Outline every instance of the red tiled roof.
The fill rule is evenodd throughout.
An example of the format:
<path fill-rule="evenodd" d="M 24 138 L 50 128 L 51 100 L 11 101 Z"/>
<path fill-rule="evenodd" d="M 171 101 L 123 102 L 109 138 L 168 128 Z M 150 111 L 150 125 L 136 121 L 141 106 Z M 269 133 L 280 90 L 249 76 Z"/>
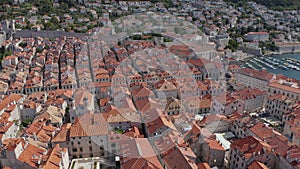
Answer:
<path fill-rule="evenodd" d="M 243 89 L 242 89 L 234 92 L 233 97 L 237 99 L 247 100 L 250 99 L 256 98 L 258 96 L 266 95 L 266 93 L 265 92 L 258 89 L 254 89 L 247 88 Z"/>
<path fill-rule="evenodd" d="M 264 164 L 260 162 L 255 160 L 255 161 L 252 162 L 248 167 L 248 169 L 268 169 L 268 167 L 264 165 Z"/>
<path fill-rule="evenodd" d="M 260 122 L 258 123 L 252 127 L 250 129 L 251 132 L 261 139 L 271 136 L 273 133 L 273 128 L 271 127 L 266 126 L 264 123 Z"/>
<path fill-rule="evenodd" d="M 192 48 L 191 50 L 188 46 L 184 45 L 172 45 L 169 49 L 171 52 L 177 55 L 184 57 L 191 55 L 193 53 Z"/>
<path fill-rule="evenodd" d="M 232 97 L 229 93 L 221 93 L 219 94 L 212 99 L 214 99 L 223 105 L 227 106 L 228 105 L 237 100 L 235 99 L 237 98 Z"/>
<path fill-rule="evenodd" d="M 26 129 L 26 133 L 30 134 L 31 135 L 35 134 L 34 133 L 36 134 L 41 130 L 42 126 L 46 124 L 46 120 L 39 120 L 37 121 L 36 121 L 29 125 L 30 126 Z"/>
<path fill-rule="evenodd" d="M 137 110 L 141 111 L 142 112 L 146 112 L 150 110 L 151 109 L 157 108 L 161 108 L 161 106 L 162 108 L 161 103 L 157 102 L 152 99 L 145 99 L 141 100 L 137 100 L 135 103 Z"/>
<path fill-rule="evenodd" d="M 196 124 L 201 127 L 203 127 L 209 125 L 211 123 L 217 122 L 220 121 L 226 121 L 230 122 L 229 121 L 226 117 L 226 116 L 218 114 L 208 114 L 208 115 L 204 117 L 201 121 L 196 121 Z"/>
<path fill-rule="evenodd" d="M 181 136 L 178 131 L 174 130 L 169 130 L 163 133 L 159 137 L 155 138 L 155 143 L 154 141 L 155 146 L 158 150 L 161 155 L 164 156 L 168 155 L 171 152 L 177 147 L 177 145 L 183 144 L 184 142 L 183 138 Z"/>
<path fill-rule="evenodd" d="M 280 94 L 275 94 L 277 95 L 273 95 L 268 98 L 268 100 L 272 101 L 276 100 L 280 100 L 283 101 L 287 99 L 288 99 L 288 97 L 284 95 Z"/>
<path fill-rule="evenodd" d="M 63 124 L 61 128 L 61 129 L 57 134 L 52 140 L 52 142 L 64 142 L 68 140 L 70 133 L 71 123 L 67 123 L 69 124 Z"/>
<path fill-rule="evenodd" d="M 2 144 L 3 144 L 3 148 L 2 146 L 1 150 L 6 150 L 8 152 L 13 151 L 16 147 L 17 145 L 21 143 L 23 147 L 25 144 L 25 140 L 24 140 L 21 138 L 7 138 L 9 139 L 5 139 Z"/>
<path fill-rule="evenodd" d="M 158 109 L 153 109 L 143 114 L 144 121 L 146 121 L 147 131 L 148 129 L 149 134 L 153 134 L 155 132 L 159 129 L 163 127 L 169 128 L 171 129 L 175 129 L 175 127 L 172 122 L 168 117 L 165 117 L 162 111 Z"/>
<path fill-rule="evenodd" d="M 298 146 L 294 145 L 290 147 L 288 151 L 286 157 L 285 155 L 286 159 L 289 159 L 289 163 L 294 167 L 299 168 L 300 166 L 299 160 L 298 160 L 300 157 L 300 148 Z"/>
<path fill-rule="evenodd" d="M 229 115 L 229 119 L 236 120 L 243 118 L 242 117 L 242 116 L 239 112 L 235 111 L 235 112 Z"/>
<path fill-rule="evenodd" d="M 17 94 L 10 94 L 10 95 L 4 98 L 0 103 L 0 111 L 4 109 L 10 105 L 10 104 L 14 102 L 18 102 L 22 97 L 21 95 Z"/>
<path fill-rule="evenodd" d="M 292 82 L 293 83 L 300 84 L 300 81 L 296 79 L 285 76 L 281 74 L 277 74 L 276 76 L 276 80 L 279 81 L 279 80 L 283 80 L 287 82 Z"/>
<path fill-rule="evenodd" d="M 199 58 L 197 59 L 191 59 L 187 61 L 189 64 L 200 67 L 206 66 L 204 65 L 210 63 L 213 63 L 208 60 L 203 58 Z"/>
<path fill-rule="evenodd" d="M 127 140 L 121 141 L 119 142 L 121 161 L 121 168 L 124 169 L 139 169 L 143 168 L 148 169 L 161 169 L 163 168 L 158 159 L 151 145 L 148 140 L 144 138 L 139 138 L 141 139 Z"/>
<path fill-rule="evenodd" d="M 217 140 L 213 139 L 206 139 L 205 141 L 211 149 L 222 151 L 226 151 L 225 150 Z"/>
<path fill-rule="evenodd" d="M 144 134 L 143 136 L 138 127 L 134 126 L 129 129 L 124 133 L 122 133 L 126 136 L 128 136 L 134 138 L 144 138 Z"/>
<path fill-rule="evenodd" d="M 198 167 L 195 162 L 197 157 L 189 147 L 179 147 L 173 151 L 163 158 L 168 168 L 169 168 L 176 169 L 174 168 L 182 169 L 186 168 L 197 169 Z"/>
<path fill-rule="evenodd" d="M 90 136 L 94 136 L 108 134 L 108 128 L 107 123 L 102 114 L 86 114 L 77 118 L 76 119 L 73 125 L 71 126 L 70 131 L 70 137 Z"/>
<path fill-rule="evenodd" d="M 269 144 L 272 148 L 274 152 L 274 153 L 278 154 L 282 156 L 285 156 L 287 152 L 291 145 L 291 144 L 285 136 L 281 135 L 273 135 L 272 137 L 268 138 L 265 139 L 265 142 Z"/>
<path fill-rule="evenodd" d="M 84 98 L 87 98 L 90 103 L 92 100 L 93 95 L 87 90 L 85 89 L 80 89 L 76 91 L 74 96 L 75 100 L 75 104 L 76 106 L 80 105 L 84 105 L 84 101 L 83 103 Z"/>
<path fill-rule="evenodd" d="M 46 162 L 41 164 L 43 169 L 60 169 L 60 164 L 62 160 L 61 152 L 62 153 L 66 153 L 67 149 L 61 149 L 59 146 L 59 144 L 56 144 L 56 146 L 48 152 L 46 156 L 43 158 L 47 160 Z"/>
<path fill-rule="evenodd" d="M 265 70 L 256 70 L 248 68 L 244 68 L 242 69 L 237 73 L 239 73 L 252 77 L 262 80 L 269 82 L 271 82 L 271 79 L 272 81 L 274 75 L 269 73 Z"/>
<path fill-rule="evenodd" d="M 198 169 L 211 169 L 211 168 L 208 163 L 204 162 L 205 163 L 199 163 L 198 165 Z"/>
<path fill-rule="evenodd" d="M 102 107 L 108 104 L 111 99 L 109 98 L 102 98 L 104 99 L 100 99 L 99 102 L 100 106 Z"/>
<path fill-rule="evenodd" d="M 32 167 L 37 168 L 39 167 L 38 161 L 40 160 L 46 151 L 45 149 L 37 147 L 31 144 L 28 144 L 27 147 L 25 147 L 23 151 L 18 158 L 18 160 L 22 162 L 27 164 Z"/>
<path fill-rule="evenodd" d="M 272 82 L 274 83 L 269 83 L 269 86 L 272 87 L 283 90 L 288 91 L 294 93 L 300 94 L 300 88 L 297 88 L 282 84 L 276 83 L 278 82 Z"/>
<path fill-rule="evenodd" d="M 250 159 L 253 155 L 253 153 L 259 154 L 263 154 L 271 151 L 271 146 L 261 141 L 260 141 L 252 136 L 250 136 L 236 140 L 231 144 L 231 148 L 234 149 L 236 149 L 240 151 L 242 156 L 243 156 L 248 159 L 249 157 Z M 267 152 L 264 152 L 265 151 Z"/>
<path fill-rule="evenodd" d="M 229 64 L 228 69 L 236 69 L 240 70 L 241 68 L 241 67 L 235 64 L 231 65 L 230 66 Z"/>
<path fill-rule="evenodd" d="M 161 90 L 175 90 L 177 89 L 175 85 L 173 83 L 166 80 L 161 80 L 157 82 L 154 84 L 154 86 L 155 88 Z"/>
<path fill-rule="evenodd" d="M 136 89 L 132 91 L 133 98 L 134 97 L 136 98 L 141 97 L 148 97 L 153 95 L 153 92 L 149 89 L 145 87 L 141 87 L 143 88 Z"/>

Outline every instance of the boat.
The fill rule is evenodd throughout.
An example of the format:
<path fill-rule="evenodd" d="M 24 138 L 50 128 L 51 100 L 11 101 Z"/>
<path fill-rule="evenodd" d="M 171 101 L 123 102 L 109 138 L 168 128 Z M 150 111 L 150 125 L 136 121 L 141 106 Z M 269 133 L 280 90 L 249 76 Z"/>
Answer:
<path fill-rule="evenodd" d="M 267 61 L 265 62 L 261 60 L 257 59 L 255 59 L 256 61 L 261 63 L 269 68 L 274 69 L 276 69 L 276 67 L 268 63 Z M 275 62 L 274 65 L 276 65 Z M 262 66 L 262 68 L 263 68 L 263 67 Z"/>
<path fill-rule="evenodd" d="M 285 60 L 291 64 L 294 64 L 298 66 L 300 66 L 300 61 L 297 60 L 292 58 L 287 58 L 289 59 Z"/>
<path fill-rule="evenodd" d="M 247 62 L 245 64 L 250 68 L 256 70 L 257 70 L 254 66 Z"/>
<path fill-rule="evenodd" d="M 265 61 L 270 64 L 275 65 L 276 63 L 269 59 L 270 58 L 265 58 Z"/>
<path fill-rule="evenodd" d="M 292 58 L 286 58 L 292 61 L 300 64 L 300 60 L 299 60 Z"/>
<path fill-rule="evenodd" d="M 283 65 L 279 65 L 278 67 L 279 67 L 283 70 L 288 70 L 288 68 L 287 67 Z"/>
<path fill-rule="evenodd" d="M 263 66 L 257 62 L 253 60 L 248 60 L 260 68 L 263 68 Z"/>

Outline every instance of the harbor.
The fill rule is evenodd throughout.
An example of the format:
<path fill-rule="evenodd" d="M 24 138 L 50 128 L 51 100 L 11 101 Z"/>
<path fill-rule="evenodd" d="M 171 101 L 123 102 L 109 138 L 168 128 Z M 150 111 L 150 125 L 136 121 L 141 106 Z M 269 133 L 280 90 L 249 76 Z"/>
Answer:
<path fill-rule="evenodd" d="M 255 57 L 248 58 L 243 61 L 242 68 L 249 68 L 257 70 L 261 70 L 264 69 L 270 72 L 271 73 L 278 74 L 282 74 L 286 76 L 300 80 L 300 54 L 284 54 L 280 55 L 271 55 L 267 56 Z"/>

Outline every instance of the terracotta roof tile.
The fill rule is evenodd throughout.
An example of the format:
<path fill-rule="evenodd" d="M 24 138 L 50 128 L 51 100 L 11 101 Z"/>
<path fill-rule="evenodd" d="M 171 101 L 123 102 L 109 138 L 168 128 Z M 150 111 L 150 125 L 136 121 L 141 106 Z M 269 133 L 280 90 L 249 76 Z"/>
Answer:
<path fill-rule="evenodd" d="M 266 126 L 264 123 L 260 122 L 258 123 L 252 127 L 250 129 L 251 132 L 261 139 L 263 139 L 267 137 L 269 137 L 273 135 L 273 128 L 271 127 Z"/>
<path fill-rule="evenodd" d="M 161 169 L 163 168 L 158 159 L 151 145 L 148 140 L 144 138 L 139 138 L 141 139 L 128 140 L 120 141 L 118 146 L 120 155 L 121 157 L 121 168 L 124 169 L 138 169 L 142 168 L 149 169 Z"/>
<path fill-rule="evenodd" d="M 255 161 L 252 162 L 248 167 L 248 169 L 269 169 L 267 166 L 260 162 L 255 160 Z"/>
<path fill-rule="evenodd" d="M 212 168 L 208 165 L 209 164 L 205 162 L 203 163 L 199 163 L 198 165 L 198 169 L 210 169 Z"/>
<path fill-rule="evenodd" d="M 21 138 L 7 138 L 9 139 L 5 139 L 2 144 L 3 144 L 3 148 L 2 146 L 1 150 L 6 150 L 7 152 L 14 151 L 17 145 L 20 144 L 23 146 L 25 145 L 25 140 L 24 140 Z"/>
<path fill-rule="evenodd" d="M 18 94 L 10 94 L 10 95 L 4 98 L 0 103 L 0 111 L 6 108 L 12 103 L 16 102 L 16 103 L 20 101 L 22 98 L 22 96 Z"/>
<path fill-rule="evenodd" d="M 39 166 L 38 161 L 41 160 L 42 156 L 47 152 L 45 149 L 37 147 L 31 144 L 28 144 L 24 149 L 23 151 L 18 158 L 18 160 L 31 166 L 31 167 L 38 168 Z"/>
<path fill-rule="evenodd" d="M 157 148 L 159 152 L 163 157 L 167 155 L 174 150 L 177 146 L 177 145 L 184 144 L 184 141 L 179 132 L 175 130 L 168 130 L 160 135 L 153 138 L 155 147 Z"/>
<path fill-rule="evenodd" d="M 54 145 L 56 146 L 50 150 L 44 158 L 46 161 L 47 162 L 43 162 L 41 165 L 43 169 L 59 169 L 62 167 L 60 166 L 62 159 L 62 155 L 60 154 L 65 153 L 66 153 L 67 149 L 63 149 L 59 147 L 59 144 L 56 144 L 58 145 Z"/>
<path fill-rule="evenodd" d="M 239 73 L 249 76 L 259 79 L 269 82 L 271 82 L 272 79 L 273 81 L 274 75 L 269 73 L 265 70 L 256 70 L 248 68 L 244 68 L 242 69 L 237 73 Z"/>
<path fill-rule="evenodd" d="M 300 94 L 300 88 L 298 87 L 293 87 L 289 85 L 282 84 L 275 82 L 271 83 L 269 83 L 268 86 L 276 88 L 287 91 L 294 93 Z"/>
<path fill-rule="evenodd" d="M 252 136 L 250 136 L 236 140 L 231 144 L 231 148 L 240 150 L 241 156 L 243 156 L 247 159 L 252 157 L 253 155 L 253 153 L 258 154 L 263 154 L 267 152 L 271 152 L 271 146 L 266 143 L 263 142 L 259 140 Z"/>
<path fill-rule="evenodd" d="M 225 151 L 225 150 L 217 140 L 213 139 L 206 139 L 205 141 L 211 149 L 222 151 L 226 152 Z"/>
<path fill-rule="evenodd" d="M 256 89 L 244 88 L 246 89 L 242 89 L 234 92 L 233 97 L 237 99 L 247 100 L 250 99 L 256 98 L 256 97 L 265 95 L 266 97 L 266 93 L 258 89 Z"/>
<path fill-rule="evenodd" d="M 85 115 L 78 117 L 73 124 L 70 129 L 70 137 L 90 136 L 92 136 L 103 135 L 108 134 L 108 127 L 106 122 L 105 119 L 102 114 L 85 114 Z"/>
<path fill-rule="evenodd" d="M 179 147 L 165 157 L 163 158 L 168 168 L 181 168 L 179 169 L 188 168 L 197 169 L 198 167 L 196 164 L 196 156 L 193 152 L 189 147 Z"/>
<path fill-rule="evenodd" d="M 63 124 L 60 130 L 57 134 L 52 140 L 52 142 L 63 142 L 68 141 L 70 133 L 71 123 L 66 123 L 68 124 Z"/>
<path fill-rule="evenodd" d="M 140 97 L 149 97 L 154 95 L 153 92 L 149 89 L 145 87 L 141 87 L 143 88 L 134 89 L 132 92 L 133 97 L 137 98 Z"/>
<path fill-rule="evenodd" d="M 130 128 L 124 133 L 122 133 L 126 136 L 134 138 L 144 138 L 144 134 L 143 136 L 138 127 L 134 126 Z"/>

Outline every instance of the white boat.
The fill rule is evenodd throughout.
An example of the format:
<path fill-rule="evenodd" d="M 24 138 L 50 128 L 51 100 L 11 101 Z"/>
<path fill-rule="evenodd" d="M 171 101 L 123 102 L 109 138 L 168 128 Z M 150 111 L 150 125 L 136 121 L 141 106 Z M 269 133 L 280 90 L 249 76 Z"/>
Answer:
<path fill-rule="evenodd" d="M 246 61 L 246 65 L 250 68 L 256 70 L 257 70 L 254 66 L 247 62 Z"/>
<path fill-rule="evenodd" d="M 277 66 L 284 70 L 288 70 L 288 68 L 287 67 L 283 65 L 281 65 Z"/>

